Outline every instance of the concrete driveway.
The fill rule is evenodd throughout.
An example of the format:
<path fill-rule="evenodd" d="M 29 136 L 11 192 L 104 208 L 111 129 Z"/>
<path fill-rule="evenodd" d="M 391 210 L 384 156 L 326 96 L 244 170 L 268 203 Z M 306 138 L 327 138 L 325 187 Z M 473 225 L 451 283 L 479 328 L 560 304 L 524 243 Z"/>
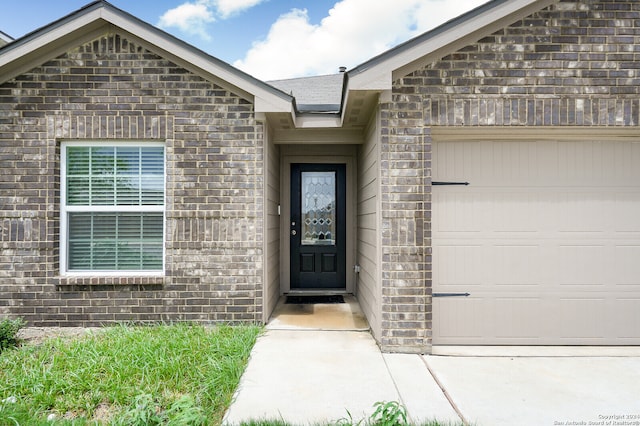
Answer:
<path fill-rule="evenodd" d="M 614 420 L 629 420 L 628 425 L 640 425 L 640 357 L 451 357 L 433 356 L 424 358 L 431 371 L 449 395 L 458 412 L 472 425 L 615 425 Z"/>
<path fill-rule="evenodd" d="M 583 353 L 590 356 L 428 356 L 401 354 L 382 354 L 369 333 L 348 331 L 269 330 L 257 342 L 233 403 L 225 417 L 224 424 L 237 424 L 252 419 L 277 419 L 300 425 L 336 421 L 350 417 L 355 421 L 369 417 L 376 401 L 399 401 L 406 407 L 411 420 L 414 424 L 436 419 L 442 424 L 505 425 L 640 425 L 640 356 L 633 356 L 637 351 L 596 349 Z M 610 353 L 618 356 L 593 356 L 599 353 Z"/>

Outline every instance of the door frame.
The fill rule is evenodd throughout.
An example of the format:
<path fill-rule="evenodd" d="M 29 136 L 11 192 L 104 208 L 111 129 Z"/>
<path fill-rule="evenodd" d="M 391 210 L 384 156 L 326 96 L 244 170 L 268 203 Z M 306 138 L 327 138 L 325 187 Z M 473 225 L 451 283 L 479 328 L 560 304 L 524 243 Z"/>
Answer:
<path fill-rule="evenodd" d="M 327 290 L 322 293 L 342 293 L 355 294 L 355 275 L 354 271 L 356 242 L 357 237 L 356 222 L 356 208 L 357 204 L 356 195 L 356 152 L 354 146 L 342 146 L 338 145 L 320 146 L 291 145 L 282 147 L 280 166 L 281 187 L 280 232 L 280 288 L 281 294 L 291 293 L 290 278 L 290 226 L 289 221 L 291 214 L 291 164 L 297 163 L 320 164 L 345 164 L 346 170 L 346 272 L 346 290 Z M 336 153 L 335 155 L 326 155 L 329 150 Z M 304 152 L 309 152 L 305 156 Z"/>

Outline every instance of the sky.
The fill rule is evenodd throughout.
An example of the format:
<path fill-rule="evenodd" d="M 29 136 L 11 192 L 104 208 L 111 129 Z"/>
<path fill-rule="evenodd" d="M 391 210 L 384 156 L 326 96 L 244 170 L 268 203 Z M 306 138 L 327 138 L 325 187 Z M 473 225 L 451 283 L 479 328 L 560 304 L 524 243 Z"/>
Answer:
<path fill-rule="evenodd" d="M 342 65 L 350 69 L 387 50 L 486 2 L 488 0 L 110 0 L 111 4 L 258 78 L 266 81 L 316 75 L 335 74 Z M 17 38 L 46 25 L 88 4 L 90 0 L 0 0 L 0 31 Z"/>

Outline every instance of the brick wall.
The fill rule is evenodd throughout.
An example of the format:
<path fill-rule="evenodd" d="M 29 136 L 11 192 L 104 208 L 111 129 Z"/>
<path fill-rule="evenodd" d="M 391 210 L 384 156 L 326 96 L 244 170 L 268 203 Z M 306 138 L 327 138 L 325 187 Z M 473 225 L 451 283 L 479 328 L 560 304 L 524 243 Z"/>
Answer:
<path fill-rule="evenodd" d="M 428 145 L 424 143 L 426 130 L 422 124 L 424 119 L 419 97 L 393 94 L 393 102 L 381 105 L 381 127 L 380 152 L 381 156 L 382 282 L 382 328 L 380 342 L 382 349 L 389 352 L 428 352 L 427 332 L 431 329 L 427 311 L 426 264 L 429 253 L 429 241 L 425 237 L 424 226 L 429 223 L 425 219 L 430 209 L 426 172 L 430 169 L 430 158 L 427 153 Z"/>
<path fill-rule="evenodd" d="M 381 145 L 383 166 L 382 194 L 383 198 L 383 345 L 388 351 L 408 347 L 415 351 L 428 350 L 431 343 L 431 146 L 430 127 L 435 126 L 514 126 L 514 138 L 520 126 L 639 126 L 640 119 L 640 1 L 583 0 L 579 1 L 561 1 L 479 41 L 420 69 L 394 83 L 392 101 L 383 105 L 383 125 Z"/>
<path fill-rule="evenodd" d="M 583 1 L 562 1 L 516 23 L 409 76 L 397 83 L 403 94 L 422 94 L 425 125 L 456 126 L 467 125 L 494 126 L 636 126 L 640 121 L 640 60 L 640 3 L 636 1 Z"/>
<path fill-rule="evenodd" d="M 0 310 L 0 315 L 22 316 L 35 325 L 91 326 L 116 321 L 188 320 L 193 321 L 260 321 L 262 317 L 262 218 L 263 128 L 254 120 L 253 104 L 215 83 L 203 79 L 116 34 L 105 35 L 46 63 L 0 86 Z M 166 142 L 166 272 L 160 277 L 61 277 L 59 263 L 60 141 L 76 139 L 158 141 Z"/>

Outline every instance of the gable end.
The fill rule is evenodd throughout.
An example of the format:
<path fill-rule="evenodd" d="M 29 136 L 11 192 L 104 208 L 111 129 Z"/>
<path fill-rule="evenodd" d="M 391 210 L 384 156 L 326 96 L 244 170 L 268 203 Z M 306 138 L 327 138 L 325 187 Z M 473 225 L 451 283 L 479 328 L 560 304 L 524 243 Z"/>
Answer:
<path fill-rule="evenodd" d="M 550 6 L 451 54 L 395 82 L 395 93 L 418 94 L 424 97 L 425 124 L 446 126 L 457 125 L 639 125 L 640 68 L 638 64 L 640 45 L 640 4 L 636 2 L 616 2 L 597 0 L 576 1 L 566 0 Z"/>

